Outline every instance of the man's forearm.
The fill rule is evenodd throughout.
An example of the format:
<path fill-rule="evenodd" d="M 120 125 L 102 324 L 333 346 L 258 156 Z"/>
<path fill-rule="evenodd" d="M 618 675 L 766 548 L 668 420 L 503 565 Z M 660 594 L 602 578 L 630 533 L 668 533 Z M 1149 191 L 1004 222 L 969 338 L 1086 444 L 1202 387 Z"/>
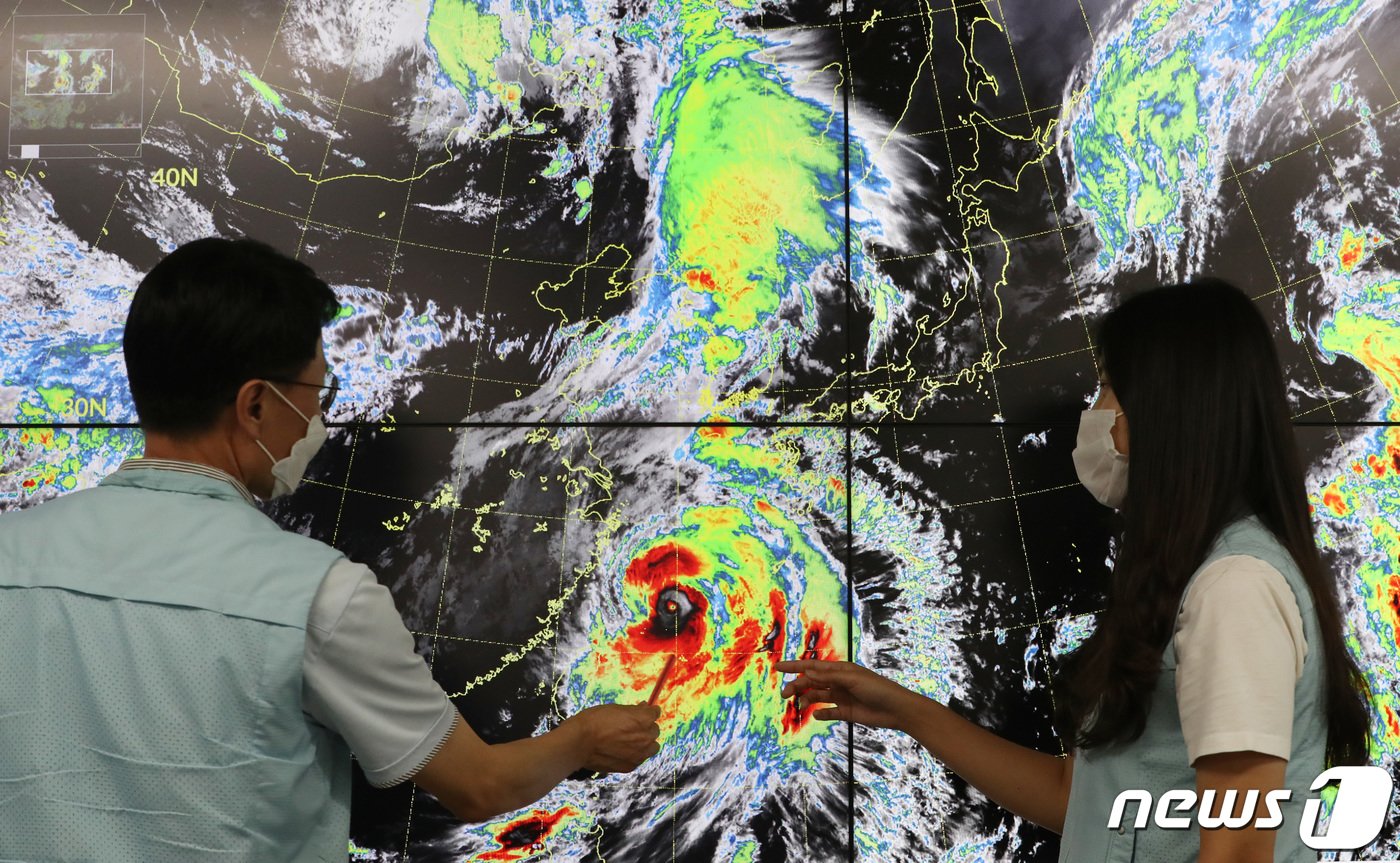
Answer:
<path fill-rule="evenodd" d="M 492 745 L 488 749 L 491 777 L 489 784 L 495 791 L 491 798 L 502 812 L 514 810 L 535 802 L 584 765 L 583 747 L 579 727 L 566 723 L 540 736 Z"/>
<path fill-rule="evenodd" d="M 466 822 L 480 822 L 525 806 L 541 798 L 584 763 L 583 731 L 576 723 L 567 723 L 541 736 L 492 745 L 484 744 L 465 723 L 458 725 L 441 753 L 414 780 L 436 796 L 443 805 Z"/>

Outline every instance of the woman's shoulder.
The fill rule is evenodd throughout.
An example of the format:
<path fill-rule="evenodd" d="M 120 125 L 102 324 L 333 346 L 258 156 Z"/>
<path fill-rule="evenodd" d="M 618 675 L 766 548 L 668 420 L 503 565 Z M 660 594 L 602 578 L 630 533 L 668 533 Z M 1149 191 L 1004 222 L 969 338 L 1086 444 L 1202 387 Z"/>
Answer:
<path fill-rule="evenodd" d="M 1203 567 L 1188 586 L 1177 622 L 1176 634 L 1192 636 L 1204 632 L 1215 632 L 1217 637 L 1229 640 L 1231 632 L 1256 635 L 1270 631 L 1287 635 L 1300 661 L 1306 650 L 1301 611 L 1296 594 L 1281 571 L 1270 561 L 1248 554 L 1230 554 L 1215 559 Z"/>
<path fill-rule="evenodd" d="M 1183 601 L 1183 614 L 1206 601 L 1232 603 L 1270 597 L 1278 601 L 1285 599 L 1297 606 L 1293 591 L 1283 573 L 1268 559 L 1245 553 L 1233 553 L 1216 557 L 1204 564 L 1188 584 Z"/>
<path fill-rule="evenodd" d="M 1218 558 L 1237 555 L 1252 556 L 1279 567 L 1280 563 L 1291 563 L 1291 556 L 1281 541 L 1256 515 L 1248 514 L 1224 524 L 1212 545 L 1206 559 L 1207 564 Z"/>

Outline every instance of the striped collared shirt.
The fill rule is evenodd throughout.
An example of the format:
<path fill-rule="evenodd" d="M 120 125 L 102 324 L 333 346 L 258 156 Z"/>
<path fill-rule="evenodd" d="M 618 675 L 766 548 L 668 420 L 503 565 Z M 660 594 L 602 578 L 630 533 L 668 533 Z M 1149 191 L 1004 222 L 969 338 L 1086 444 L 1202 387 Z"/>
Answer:
<path fill-rule="evenodd" d="M 256 505 L 256 499 L 242 482 L 227 472 L 209 465 L 187 461 L 168 459 L 134 458 L 125 460 L 118 468 L 118 472 L 131 469 L 154 469 L 175 471 L 199 475 L 230 483 L 250 505 Z"/>

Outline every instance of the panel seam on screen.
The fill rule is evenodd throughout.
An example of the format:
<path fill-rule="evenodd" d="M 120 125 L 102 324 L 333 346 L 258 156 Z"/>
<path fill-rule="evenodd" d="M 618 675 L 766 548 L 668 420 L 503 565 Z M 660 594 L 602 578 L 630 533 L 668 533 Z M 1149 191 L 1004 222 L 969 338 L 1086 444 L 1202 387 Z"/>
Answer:
<path fill-rule="evenodd" d="M 850 95 L 853 84 L 853 73 L 846 33 L 852 0 L 842 0 L 840 36 L 843 55 L 841 68 L 844 211 L 844 250 L 845 348 L 844 364 L 845 383 L 844 427 L 845 469 L 845 540 L 844 558 L 847 608 L 846 645 L 846 660 L 856 662 L 854 633 L 856 624 L 853 558 L 853 489 L 854 375 L 856 364 L 854 352 L 853 326 L 854 322 L 852 272 Z M 855 729 L 853 723 L 846 723 L 846 748 L 847 858 L 853 863 L 857 858 L 855 840 Z"/>

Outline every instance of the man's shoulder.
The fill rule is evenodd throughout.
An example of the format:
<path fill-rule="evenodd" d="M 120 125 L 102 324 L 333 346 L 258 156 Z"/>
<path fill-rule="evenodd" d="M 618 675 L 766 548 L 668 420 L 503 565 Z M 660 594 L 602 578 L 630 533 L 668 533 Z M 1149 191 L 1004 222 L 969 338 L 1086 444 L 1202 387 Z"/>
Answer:
<path fill-rule="evenodd" d="M 16 530 L 45 519 L 68 517 L 70 513 L 84 508 L 95 503 L 94 493 L 100 491 L 100 486 L 68 492 L 39 502 L 10 502 L 10 508 L 0 512 L 0 531 Z"/>
<path fill-rule="evenodd" d="M 381 587 L 373 572 L 367 566 L 352 561 L 347 557 L 342 556 L 331 564 L 321 582 L 313 599 L 307 628 L 325 635 L 334 631 L 354 598 L 363 591 L 370 593 Z"/>
<path fill-rule="evenodd" d="M 84 536 L 137 554 L 154 553 L 157 546 L 180 545 L 185 555 L 197 557 L 211 555 L 228 560 L 280 562 L 291 566 L 310 566 L 324 573 L 343 553 L 323 541 L 286 528 L 258 508 L 238 500 L 133 487 L 100 485 L 0 514 L 0 544 L 30 543 L 47 535 L 75 537 Z M 152 524 L 159 524 L 159 533 L 150 531 Z"/>

